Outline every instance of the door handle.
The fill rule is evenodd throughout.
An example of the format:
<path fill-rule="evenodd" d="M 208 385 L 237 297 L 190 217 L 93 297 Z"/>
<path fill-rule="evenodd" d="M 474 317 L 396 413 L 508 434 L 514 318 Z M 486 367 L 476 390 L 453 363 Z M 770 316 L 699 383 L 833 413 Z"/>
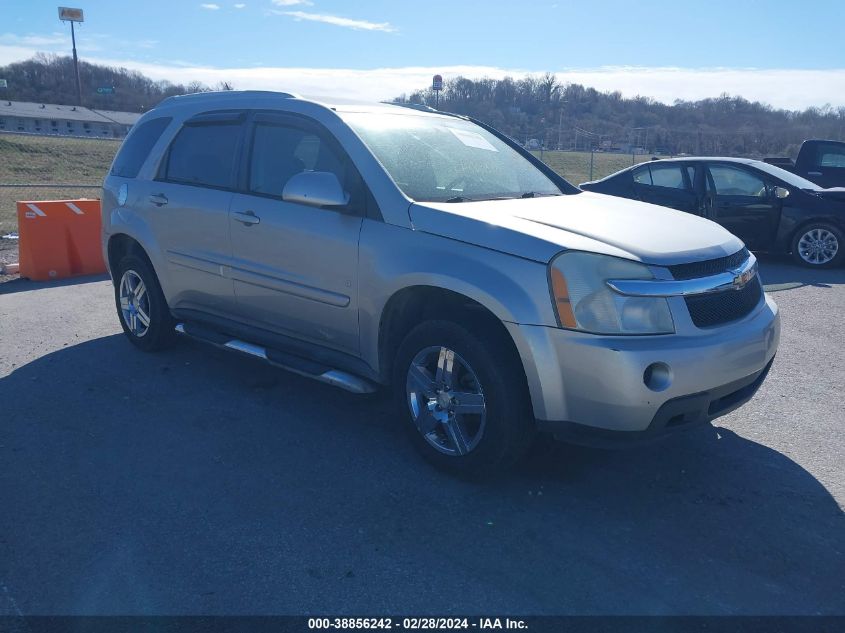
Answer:
<path fill-rule="evenodd" d="M 150 202 L 160 207 L 168 204 L 168 198 L 163 194 L 153 194 L 149 196 Z"/>
<path fill-rule="evenodd" d="M 818 171 L 809 171 L 807 172 L 809 176 L 821 176 L 823 175 L 822 172 Z"/>
<path fill-rule="evenodd" d="M 248 226 L 260 223 L 260 218 L 254 214 L 254 212 L 250 210 L 242 212 L 234 212 L 233 215 L 235 220 L 240 222 L 246 226 Z"/>

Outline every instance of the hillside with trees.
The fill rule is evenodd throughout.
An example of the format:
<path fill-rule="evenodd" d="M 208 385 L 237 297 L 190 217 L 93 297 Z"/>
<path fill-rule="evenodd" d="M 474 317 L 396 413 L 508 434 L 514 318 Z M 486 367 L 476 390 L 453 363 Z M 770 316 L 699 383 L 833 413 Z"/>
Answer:
<path fill-rule="evenodd" d="M 649 153 L 752 156 L 795 155 L 801 142 L 809 137 L 845 140 L 845 108 L 815 107 L 802 111 L 776 109 L 765 104 L 727 95 L 693 102 L 679 100 L 670 106 L 646 97 L 623 98 L 620 92 L 605 93 L 577 84 L 560 84 L 552 73 L 543 76 L 507 77 L 501 80 L 457 78 L 445 81 L 439 97 L 439 109 L 472 116 L 500 129 L 521 142 L 528 143 L 534 139 L 548 149 L 604 149 L 608 151 L 629 151 L 638 147 Z M 428 88 L 393 101 L 435 106 L 434 92 Z"/>
<path fill-rule="evenodd" d="M 211 88 L 199 82 L 193 82 L 186 85 L 153 80 L 136 71 L 93 64 L 81 60 L 79 66 L 84 106 L 99 109 L 133 112 L 142 112 L 148 110 L 167 97 L 215 89 L 222 90 L 232 89 L 230 84 L 223 83 Z M 63 104 L 76 104 L 76 81 L 72 57 L 39 54 L 31 59 L 0 67 L 0 76 L 8 81 L 8 87 L 0 92 L 0 97 L 7 100 Z M 113 94 L 97 94 L 97 88 L 114 87 Z"/>
<path fill-rule="evenodd" d="M 473 116 L 497 127 L 525 144 L 534 141 L 548 149 L 600 149 L 624 152 L 640 147 L 645 153 L 762 156 L 795 154 L 800 143 L 807 138 L 845 139 L 845 108 L 816 107 L 801 111 L 790 111 L 728 95 L 692 102 L 679 100 L 669 106 L 647 97 L 623 98 L 620 92 L 602 92 L 577 84 L 560 84 L 552 72 L 542 76 L 528 75 L 522 78 L 482 79 L 455 78 L 446 81 L 438 99 L 440 109 Z M 137 112 L 146 111 L 168 96 L 210 90 L 232 89 L 225 81 L 212 88 L 196 81 L 185 85 L 153 80 L 136 71 L 79 62 L 84 105 L 95 108 Z M 40 54 L 31 59 L 0 67 L 0 76 L 8 80 L 8 87 L 0 92 L 0 98 L 21 101 L 72 104 L 76 101 L 75 76 L 71 57 Z M 400 102 L 435 105 L 435 94 L 428 88 L 394 100 Z M 114 87 L 114 94 L 97 94 L 97 87 Z"/>

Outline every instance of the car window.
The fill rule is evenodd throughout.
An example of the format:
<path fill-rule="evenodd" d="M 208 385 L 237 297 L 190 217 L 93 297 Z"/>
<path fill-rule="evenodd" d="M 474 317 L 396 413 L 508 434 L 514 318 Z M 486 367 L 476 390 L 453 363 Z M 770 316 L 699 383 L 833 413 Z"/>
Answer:
<path fill-rule="evenodd" d="M 763 197 L 767 195 L 766 185 L 763 179 L 743 169 L 725 165 L 711 165 L 709 169 L 717 195 L 724 195 L 758 197 Z"/>
<path fill-rule="evenodd" d="M 646 185 L 679 189 L 686 189 L 683 173 L 683 166 L 672 164 L 648 164 L 634 170 L 633 175 L 635 183 Z"/>
<path fill-rule="evenodd" d="M 347 183 L 346 162 L 338 156 L 331 146 L 314 133 L 295 127 L 273 124 L 257 124 L 254 129 L 249 175 L 249 190 L 256 193 L 281 197 L 285 186 L 291 177 L 304 171 L 325 171 L 334 173 L 342 184 Z"/>
<path fill-rule="evenodd" d="M 111 173 L 116 176 L 130 178 L 135 178 L 153 146 L 158 140 L 171 121 L 172 117 L 160 117 L 145 122 L 133 129 L 121 146 L 113 164 Z"/>
<path fill-rule="evenodd" d="M 180 130 L 170 147 L 165 173 L 165 180 L 186 184 L 224 188 L 229 188 L 233 186 L 234 162 L 236 157 L 241 130 L 241 125 L 237 123 L 225 124 L 187 125 Z"/>
<path fill-rule="evenodd" d="M 538 195 L 561 195 L 561 189 L 539 169 L 509 145 L 490 132 L 471 122 L 444 116 L 396 114 L 345 113 L 343 117 L 361 138 L 405 195 L 416 201 L 438 201 L 467 199 L 476 200 L 519 197 L 526 193 Z"/>
<path fill-rule="evenodd" d="M 822 167 L 830 167 L 845 168 L 845 148 L 833 145 L 821 145 L 819 149 L 819 165 Z"/>
<path fill-rule="evenodd" d="M 651 172 L 652 184 L 656 186 L 679 189 L 686 189 L 683 173 L 683 167 L 680 165 L 657 165 L 653 164 L 648 166 Z"/>
<path fill-rule="evenodd" d="M 633 173 L 634 182 L 639 184 L 650 185 L 652 184 L 651 175 L 648 166 L 635 169 Z"/>

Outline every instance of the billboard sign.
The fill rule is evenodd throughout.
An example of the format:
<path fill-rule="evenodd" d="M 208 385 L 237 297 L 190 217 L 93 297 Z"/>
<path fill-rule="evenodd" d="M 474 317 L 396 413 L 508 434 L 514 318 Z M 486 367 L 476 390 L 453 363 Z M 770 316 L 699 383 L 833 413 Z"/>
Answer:
<path fill-rule="evenodd" d="M 443 80 L 442 76 L 438 74 L 433 76 L 432 89 L 436 91 L 442 90 L 443 86 Z"/>
<path fill-rule="evenodd" d="M 96 90 L 97 94 L 105 95 L 106 94 L 114 94 L 116 89 L 112 86 L 101 86 L 103 87 L 98 87 Z"/>
<path fill-rule="evenodd" d="M 0 88 L 8 88 L 8 85 L 7 80 L 3 79 L 0 79 Z"/>
<path fill-rule="evenodd" d="M 60 20 L 64 21 L 79 22 L 84 22 L 83 10 L 78 8 L 58 7 L 59 16 Z"/>

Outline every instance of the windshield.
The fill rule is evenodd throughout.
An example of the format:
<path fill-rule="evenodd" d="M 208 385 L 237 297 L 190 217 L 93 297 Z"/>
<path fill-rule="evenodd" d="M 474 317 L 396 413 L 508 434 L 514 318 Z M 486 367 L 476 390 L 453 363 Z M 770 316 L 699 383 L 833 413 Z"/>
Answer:
<path fill-rule="evenodd" d="M 463 201 L 561 194 L 561 190 L 544 174 L 516 151 L 497 137 L 471 122 L 441 116 L 349 113 L 343 115 L 345 120 L 359 135 L 406 196 L 417 201 Z"/>
<path fill-rule="evenodd" d="M 820 191 L 824 189 L 817 184 L 808 180 L 793 173 L 776 166 L 760 161 L 754 161 L 753 166 L 787 183 L 789 185 L 801 189 L 816 191 Z"/>

